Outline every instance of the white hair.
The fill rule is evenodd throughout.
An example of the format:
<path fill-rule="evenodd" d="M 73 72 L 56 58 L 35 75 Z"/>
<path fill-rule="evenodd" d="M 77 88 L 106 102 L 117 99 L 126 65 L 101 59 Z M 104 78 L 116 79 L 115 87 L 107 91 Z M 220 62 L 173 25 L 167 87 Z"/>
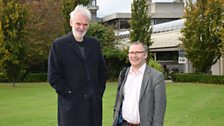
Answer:
<path fill-rule="evenodd" d="M 76 13 L 80 13 L 85 16 L 90 20 L 91 20 L 91 13 L 89 9 L 85 6 L 81 5 L 77 5 L 75 9 L 70 13 L 70 19 L 74 19 L 73 18 Z"/>

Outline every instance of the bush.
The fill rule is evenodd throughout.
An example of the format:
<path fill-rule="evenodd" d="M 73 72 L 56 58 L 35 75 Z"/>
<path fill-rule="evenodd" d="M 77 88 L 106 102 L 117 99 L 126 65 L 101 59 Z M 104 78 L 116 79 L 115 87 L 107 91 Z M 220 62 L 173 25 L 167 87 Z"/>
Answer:
<path fill-rule="evenodd" d="M 23 80 L 23 82 L 42 82 L 47 81 L 47 73 L 30 73 L 28 74 L 27 74 Z"/>
<path fill-rule="evenodd" d="M 172 78 L 171 76 L 172 81 L 177 82 L 194 82 L 203 83 L 218 84 L 224 84 L 224 76 L 204 74 L 188 73 L 176 73 L 172 75 Z"/>
<path fill-rule="evenodd" d="M 8 82 L 8 80 L 5 74 L 4 73 L 0 73 L 0 82 Z"/>
<path fill-rule="evenodd" d="M 163 73 L 164 73 L 164 70 L 162 65 L 154 60 L 155 59 L 150 59 L 148 65 L 153 68 Z"/>
<path fill-rule="evenodd" d="M 106 48 L 108 49 L 104 50 L 104 55 L 107 65 L 107 70 L 108 68 L 107 75 L 107 81 L 117 81 L 119 74 L 123 67 L 130 66 L 129 63 L 128 61 L 127 63 L 127 50 L 124 50 L 124 51 L 112 48 Z"/>

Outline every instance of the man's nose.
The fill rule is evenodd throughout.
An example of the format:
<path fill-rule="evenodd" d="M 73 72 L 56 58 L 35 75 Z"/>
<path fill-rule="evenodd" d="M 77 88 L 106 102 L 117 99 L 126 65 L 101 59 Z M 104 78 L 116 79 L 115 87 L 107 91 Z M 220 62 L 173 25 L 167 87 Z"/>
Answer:
<path fill-rule="evenodd" d="M 80 25 L 80 29 L 85 29 L 85 25 Z"/>

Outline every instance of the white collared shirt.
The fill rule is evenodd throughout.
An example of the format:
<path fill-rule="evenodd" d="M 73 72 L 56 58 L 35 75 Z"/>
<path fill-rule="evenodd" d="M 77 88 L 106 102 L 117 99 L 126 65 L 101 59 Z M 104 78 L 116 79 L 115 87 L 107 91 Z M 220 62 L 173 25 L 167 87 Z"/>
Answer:
<path fill-rule="evenodd" d="M 143 77 L 144 72 L 146 67 L 146 63 L 142 65 L 138 70 L 134 72 L 132 67 L 130 67 L 130 70 L 128 74 L 127 79 L 125 83 L 123 92 L 124 94 L 124 98 L 122 108 L 122 115 L 124 119 L 125 120 L 130 123 L 137 124 L 141 123 L 140 122 L 139 107 L 139 103 L 140 93 Z"/>

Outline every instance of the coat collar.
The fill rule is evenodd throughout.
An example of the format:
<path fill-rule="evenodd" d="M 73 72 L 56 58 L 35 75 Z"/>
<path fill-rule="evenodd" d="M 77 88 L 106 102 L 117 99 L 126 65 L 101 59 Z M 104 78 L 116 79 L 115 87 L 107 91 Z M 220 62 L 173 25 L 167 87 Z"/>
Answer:
<path fill-rule="evenodd" d="M 150 75 L 151 69 L 147 64 L 145 70 L 143 77 L 141 88 L 140 93 L 140 101 L 142 97 L 146 88 L 149 83 L 148 83 L 151 77 Z"/>
<path fill-rule="evenodd" d="M 150 75 L 151 71 L 151 68 L 146 64 L 145 70 L 144 73 L 141 87 L 140 92 L 140 101 L 142 97 L 146 88 L 149 83 L 148 83 L 151 77 Z M 121 90 L 122 92 L 119 92 L 123 94 L 123 90 L 127 77 L 130 69 L 130 67 L 129 67 L 126 72 L 125 75 L 124 81 L 122 83 Z"/>
<path fill-rule="evenodd" d="M 91 46 L 89 40 L 88 42 L 88 37 L 85 36 L 84 39 L 84 45 L 85 55 L 85 59 L 84 58 L 81 53 L 79 47 L 79 46 L 72 33 L 71 31 L 67 36 L 69 40 L 69 44 L 73 50 L 81 59 L 81 60 L 85 60 L 87 59 L 91 48 L 90 49 Z"/>

